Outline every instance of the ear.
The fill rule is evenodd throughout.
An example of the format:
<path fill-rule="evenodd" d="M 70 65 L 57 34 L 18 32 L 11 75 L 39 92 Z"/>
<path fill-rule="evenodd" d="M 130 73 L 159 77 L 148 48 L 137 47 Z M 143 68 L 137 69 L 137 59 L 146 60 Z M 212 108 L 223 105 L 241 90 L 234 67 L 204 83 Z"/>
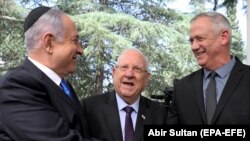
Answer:
<path fill-rule="evenodd" d="M 45 50 L 49 53 L 51 54 L 53 51 L 53 47 L 52 43 L 53 41 L 53 34 L 51 33 L 45 33 L 43 36 L 43 41 Z"/>
<path fill-rule="evenodd" d="M 229 32 L 228 30 L 223 30 L 221 33 L 221 44 L 224 45 L 229 44 L 230 40 L 229 42 L 230 39 L 228 38 L 230 37 Z"/>
<path fill-rule="evenodd" d="M 116 70 L 114 66 L 112 69 L 112 78 L 114 78 L 114 76 L 116 72 L 115 73 Z"/>
<path fill-rule="evenodd" d="M 150 72 L 146 72 L 146 77 L 145 75 L 146 82 L 146 86 L 148 84 L 151 77 L 151 73 Z"/>

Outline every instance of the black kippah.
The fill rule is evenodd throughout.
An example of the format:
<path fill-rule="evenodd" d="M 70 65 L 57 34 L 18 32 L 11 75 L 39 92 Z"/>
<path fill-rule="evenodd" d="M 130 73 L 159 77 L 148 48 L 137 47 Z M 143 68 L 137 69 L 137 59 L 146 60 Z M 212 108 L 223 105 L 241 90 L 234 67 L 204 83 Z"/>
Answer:
<path fill-rule="evenodd" d="M 24 33 L 38 20 L 41 16 L 49 10 L 51 9 L 50 7 L 40 6 L 42 7 L 38 7 L 34 9 L 30 12 L 26 18 L 24 25 Z"/>

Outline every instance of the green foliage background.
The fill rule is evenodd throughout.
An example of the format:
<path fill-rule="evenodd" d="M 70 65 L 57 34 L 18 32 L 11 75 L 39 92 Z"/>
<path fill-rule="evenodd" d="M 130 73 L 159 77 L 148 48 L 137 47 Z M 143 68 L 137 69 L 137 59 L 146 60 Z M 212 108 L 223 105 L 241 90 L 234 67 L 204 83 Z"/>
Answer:
<path fill-rule="evenodd" d="M 0 59 L 6 63 L 0 63 L 0 75 L 2 75 L 9 69 L 18 65 L 22 62 L 26 55 L 23 38 L 23 26 L 24 20 L 29 10 L 40 5 L 52 6 L 56 6 L 70 15 L 76 23 L 79 31 L 80 38 L 85 47 L 84 50 L 84 55 L 79 58 L 77 72 L 68 77 L 73 84 L 80 99 L 91 95 L 100 94 L 113 89 L 111 71 L 119 54 L 126 48 L 136 47 L 140 49 L 148 56 L 150 64 L 151 79 L 143 95 L 150 97 L 152 95 L 162 95 L 165 88 L 173 85 L 173 81 L 182 77 L 199 68 L 196 63 L 190 48 L 188 33 L 189 21 L 196 13 L 207 10 L 205 7 L 205 1 L 197 1 L 191 0 L 190 5 L 194 7 L 193 11 L 189 13 L 183 13 L 175 9 L 168 8 L 169 3 L 175 0 L 127 0 L 123 1 L 111 0 L 21 0 L 0 0 Z M 243 60 L 245 58 L 244 47 L 236 18 L 236 8 L 237 0 L 232 3 L 224 3 L 220 6 L 227 9 L 227 14 L 233 26 L 233 32 L 232 53 Z"/>

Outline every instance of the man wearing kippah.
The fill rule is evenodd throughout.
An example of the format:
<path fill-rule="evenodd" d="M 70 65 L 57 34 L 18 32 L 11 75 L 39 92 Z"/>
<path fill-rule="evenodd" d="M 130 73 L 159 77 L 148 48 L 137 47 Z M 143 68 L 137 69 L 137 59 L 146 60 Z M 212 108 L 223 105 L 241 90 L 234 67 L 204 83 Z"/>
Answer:
<path fill-rule="evenodd" d="M 65 13 L 59 10 L 43 6 L 33 9 L 28 15 L 24 24 L 24 29 L 25 43 L 28 55 L 23 64 L 16 68 L 11 70 L 4 76 L 0 80 L 0 141 L 8 141 L 12 140 L 17 141 L 85 141 L 89 140 L 85 126 L 86 126 L 84 115 L 81 113 L 79 101 L 71 85 L 64 78 L 76 70 L 76 66 L 77 56 L 82 54 L 83 50 L 79 42 L 79 36 L 74 23 Z"/>

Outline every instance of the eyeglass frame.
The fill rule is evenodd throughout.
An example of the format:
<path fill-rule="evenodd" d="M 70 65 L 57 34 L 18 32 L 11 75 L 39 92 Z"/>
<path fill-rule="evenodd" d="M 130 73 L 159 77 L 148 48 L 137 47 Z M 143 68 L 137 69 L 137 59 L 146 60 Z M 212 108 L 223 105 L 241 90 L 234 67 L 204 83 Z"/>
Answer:
<path fill-rule="evenodd" d="M 140 73 L 148 72 L 148 70 L 147 69 L 143 69 L 136 66 L 133 66 L 132 69 L 133 72 L 141 74 Z M 123 72 L 127 71 L 129 68 L 132 68 L 127 65 L 116 65 L 115 68 L 116 68 Z"/>

